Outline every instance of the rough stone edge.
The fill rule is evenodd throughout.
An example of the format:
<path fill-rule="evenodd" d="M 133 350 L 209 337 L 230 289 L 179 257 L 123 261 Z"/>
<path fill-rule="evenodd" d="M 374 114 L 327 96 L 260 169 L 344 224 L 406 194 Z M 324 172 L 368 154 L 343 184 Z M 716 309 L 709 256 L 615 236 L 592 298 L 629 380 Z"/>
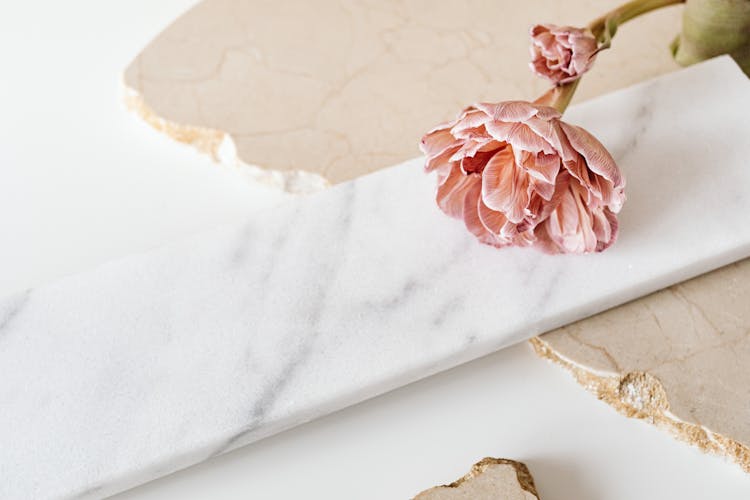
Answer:
<path fill-rule="evenodd" d="M 511 465 L 515 471 L 520 487 L 538 498 L 540 498 L 535 486 L 533 477 L 525 464 L 514 460 L 490 457 L 486 457 L 473 465 L 468 473 L 450 484 L 436 486 L 422 492 L 415 496 L 413 500 L 419 500 L 420 497 L 437 488 L 458 488 L 464 483 L 483 473 L 491 465 Z"/>
<path fill-rule="evenodd" d="M 644 420 L 670 433 L 679 440 L 697 447 L 704 452 L 724 456 L 738 464 L 745 472 L 750 473 L 750 448 L 734 439 L 714 432 L 698 424 L 682 421 L 670 411 L 670 407 L 666 392 L 660 381 L 654 376 L 645 372 L 632 372 L 622 375 L 598 373 L 576 364 L 556 351 L 540 337 L 534 337 L 528 341 L 537 355 L 561 366 L 571 373 L 577 382 L 600 400 L 608 404 L 620 413 L 628 417 Z"/>
<path fill-rule="evenodd" d="M 137 115 L 154 129 L 181 143 L 192 146 L 201 153 L 206 154 L 216 163 L 237 166 L 247 179 L 252 182 L 258 182 L 294 194 L 307 194 L 317 192 L 330 187 L 331 183 L 321 175 L 301 170 L 286 171 L 266 169 L 259 166 L 246 163 L 237 156 L 234 143 L 230 135 L 221 130 L 182 124 L 170 121 L 160 116 L 148 105 L 140 92 L 123 82 L 124 94 L 123 100 L 127 109 Z"/>

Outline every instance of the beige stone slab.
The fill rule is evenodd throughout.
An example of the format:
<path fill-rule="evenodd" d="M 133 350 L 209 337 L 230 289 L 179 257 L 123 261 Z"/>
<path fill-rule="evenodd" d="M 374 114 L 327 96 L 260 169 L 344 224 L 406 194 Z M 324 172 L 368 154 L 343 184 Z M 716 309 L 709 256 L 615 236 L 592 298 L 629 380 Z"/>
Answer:
<path fill-rule="evenodd" d="M 539 500 L 533 478 L 525 464 L 513 460 L 492 458 L 488 457 L 475 464 L 467 475 L 450 484 L 431 488 L 417 495 L 414 500 Z"/>
<path fill-rule="evenodd" d="M 531 341 L 537 353 L 558 363 L 569 370 L 579 382 L 601 399 L 628 416 L 643 419 L 670 431 L 679 438 L 706 451 L 727 456 L 750 473 L 750 258 L 544 335 Z"/>
<path fill-rule="evenodd" d="M 155 127 L 216 157 L 241 165 L 251 176 L 292 191 L 309 191 L 346 180 L 418 156 L 418 138 L 437 123 L 453 117 L 465 105 L 482 100 L 531 99 L 541 94 L 548 84 L 528 71 L 528 27 L 537 22 L 583 25 L 622 0 L 528 0 L 520 3 L 514 0 L 283 0 L 205 0 L 183 15 L 148 44 L 129 66 L 124 74 L 128 104 Z M 577 99 L 585 99 L 676 69 L 666 46 L 679 30 L 680 7 L 670 7 L 620 28 L 613 49 L 599 57 L 596 66 L 583 81 Z"/>

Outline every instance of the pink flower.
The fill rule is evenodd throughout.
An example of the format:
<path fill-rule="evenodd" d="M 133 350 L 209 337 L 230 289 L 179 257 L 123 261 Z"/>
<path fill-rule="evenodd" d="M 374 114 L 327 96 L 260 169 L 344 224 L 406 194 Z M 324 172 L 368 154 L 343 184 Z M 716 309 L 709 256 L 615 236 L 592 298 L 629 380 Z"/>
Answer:
<path fill-rule="evenodd" d="M 532 61 L 529 66 L 535 73 L 550 80 L 557 85 L 568 83 L 577 79 L 591 67 L 597 52 L 597 40 L 590 31 L 572 27 L 561 27 L 549 24 L 533 26 L 530 31 L 531 39 L 531 51 Z"/>
<path fill-rule="evenodd" d="M 481 242 L 498 247 L 511 246 L 533 246 L 549 253 L 584 253 L 604 250 L 615 241 L 618 227 L 616 215 L 624 201 L 624 179 L 608 151 L 590 134 L 582 128 L 561 121 L 559 112 L 553 108 L 522 101 L 509 101 L 496 104 L 480 103 L 465 109 L 456 120 L 436 127 L 422 138 L 421 148 L 426 157 L 425 170 L 438 172 L 437 204 L 447 215 L 464 220 L 466 226 Z"/>

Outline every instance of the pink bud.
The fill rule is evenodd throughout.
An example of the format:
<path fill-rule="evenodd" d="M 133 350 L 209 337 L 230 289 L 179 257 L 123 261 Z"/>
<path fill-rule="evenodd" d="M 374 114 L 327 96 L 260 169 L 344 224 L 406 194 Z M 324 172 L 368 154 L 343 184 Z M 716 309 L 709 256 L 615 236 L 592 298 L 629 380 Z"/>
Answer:
<path fill-rule="evenodd" d="M 530 31 L 531 39 L 531 53 L 532 59 L 530 66 L 533 72 L 550 80 L 557 85 L 568 83 L 577 79 L 590 68 L 595 58 L 597 50 L 597 40 L 590 31 L 572 27 L 545 24 L 533 26 Z"/>

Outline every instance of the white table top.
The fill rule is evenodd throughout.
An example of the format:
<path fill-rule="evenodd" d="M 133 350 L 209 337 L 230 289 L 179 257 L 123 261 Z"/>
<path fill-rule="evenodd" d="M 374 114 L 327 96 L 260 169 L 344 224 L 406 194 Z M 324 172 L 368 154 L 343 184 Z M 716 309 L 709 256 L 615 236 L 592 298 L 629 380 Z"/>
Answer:
<path fill-rule="evenodd" d="M 209 159 L 156 133 L 122 108 L 118 80 L 121 70 L 147 40 L 193 2 L 176 0 L 154 3 L 141 0 L 120 5 L 88 1 L 64 4 L 31 2 L 0 6 L 0 52 L 4 61 L 0 76 L 0 133 L 0 295 L 12 292 L 210 227 L 281 198 L 276 192 L 249 187 L 238 173 L 211 165 Z M 642 422 L 626 419 L 581 389 L 565 372 L 536 358 L 524 344 L 406 387 L 126 493 L 122 498 L 285 498 L 307 492 L 312 498 L 404 498 L 434 484 L 450 482 L 465 473 L 472 463 L 487 455 L 519 459 L 529 464 L 543 499 L 749 498 L 750 478 L 736 466 L 701 453 Z"/>

